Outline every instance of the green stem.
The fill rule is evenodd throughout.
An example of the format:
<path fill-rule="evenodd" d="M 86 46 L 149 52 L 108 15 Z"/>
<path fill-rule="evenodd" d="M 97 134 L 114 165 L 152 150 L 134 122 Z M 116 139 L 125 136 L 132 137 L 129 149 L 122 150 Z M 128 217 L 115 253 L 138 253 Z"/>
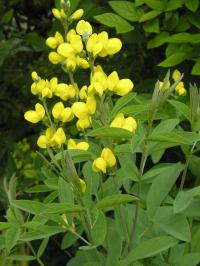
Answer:
<path fill-rule="evenodd" d="M 45 99 L 42 99 L 42 103 L 43 103 L 46 114 L 49 121 L 50 125 L 53 130 L 55 129 L 55 127 L 53 123 L 50 115 L 47 107 Z"/>
<path fill-rule="evenodd" d="M 37 255 L 32 246 L 31 243 L 27 242 L 27 244 L 29 247 L 31 251 L 35 257 L 37 261 L 40 266 L 45 266 L 43 262 L 40 260 L 41 259 L 37 257 Z"/>

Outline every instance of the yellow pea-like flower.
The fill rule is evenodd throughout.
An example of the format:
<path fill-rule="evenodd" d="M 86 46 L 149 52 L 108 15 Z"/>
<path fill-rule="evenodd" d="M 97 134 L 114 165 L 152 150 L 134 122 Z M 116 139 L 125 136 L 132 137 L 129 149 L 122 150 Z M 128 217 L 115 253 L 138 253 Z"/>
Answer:
<path fill-rule="evenodd" d="M 47 86 L 45 85 L 47 85 L 45 80 L 44 79 L 40 79 L 37 83 L 34 82 L 31 87 L 31 93 L 34 95 L 41 94 L 43 89 Z"/>
<path fill-rule="evenodd" d="M 53 49 L 55 49 L 57 47 L 58 43 L 55 37 L 49 37 L 48 39 L 47 37 L 46 44 L 47 46 Z"/>
<path fill-rule="evenodd" d="M 86 142 L 80 142 L 77 144 L 73 139 L 69 139 L 68 142 L 67 147 L 68 145 L 68 149 L 75 149 L 87 151 L 89 148 L 89 144 Z"/>
<path fill-rule="evenodd" d="M 83 179 L 79 178 L 81 189 L 82 192 L 84 193 L 86 191 L 87 187 L 86 183 Z"/>
<path fill-rule="evenodd" d="M 76 29 L 72 29 L 68 31 L 66 38 L 67 42 L 70 42 L 73 35 L 77 35 L 76 31 L 74 30 Z"/>
<path fill-rule="evenodd" d="M 57 64 L 61 63 L 62 59 L 62 57 L 56 52 L 50 52 L 48 57 L 50 62 L 53 64 Z"/>
<path fill-rule="evenodd" d="M 133 82 L 129 79 L 121 79 L 118 83 L 115 88 L 115 91 L 118 95 L 123 96 L 127 94 L 132 90 L 134 86 Z"/>
<path fill-rule="evenodd" d="M 175 89 L 175 90 L 179 96 L 185 96 L 187 93 L 186 88 L 185 90 L 184 83 L 183 82 L 179 82 Z"/>
<path fill-rule="evenodd" d="M 163 89 L 164 82 L 160 81 L 159 82 L 159 88 L 160 90 Z M 170 81 L 167 81 L 166 88 L 167 91 L 170 87 L 171 86 Z"/>
<path fill-rule="evenodd" d="M 77 145 L 77 149 L 80 150 L 82 150 L 87 151 L 89 148 L 89 144 L 86 142 L 79 142 Z"/>
<path fill-rule="evenodd" d="M 112 38 L 110 39 L 109 39 L 107 44 L 106 46 L 106 50 L 108 54 L 109 55 L 113 55 L 120 51 L 122 47 L 122 43 L 120 39 L 116 38 Z"/>
<path fill-rule="evenodd" d="M 52 145 L 56 147 L 60 148 L 62 144 L 64 144 L 66 140 L 66 136 L 64 132 L 63 128 L 58 128 L 54 134 L 51 140 Z"/>
<path fill-rule="evenodd" d="M 96 100 L 94 96 L 88 96 L 87 99 L 86 104 L 88 108 L 89 112 L 91 115 L 95 113 L 96 111 Z"/>
<path fill-rule="evenodd" d="M 70 122 L 72 119 L 73 121 L 74 115 L 71 108 L 70 107 L 66 107 L 63 111 L 62 114 L 62 119 L 61 120 L 64 124 L 66 122 Z"/>
<path fill-rule="evenodd" d="M 92 165 L 92 168 L 94 172 L 101 172 L 106 173 L 106 161 L 101 157 L 97 157 L 99 158 L 95 159 Z"/>
<path fill-rule="evenodd" d="M 59 102 L 55 104 L 52 110 L 52 114 L 54 118 L 58 120 L 62 120 L 62 114 L 64 110 L 64 104 L 61 102 Z"/>
<path fill-rule="evenodd" d="M 52 92 L 53 94 L 56 89 L 58 84 L 58 79 L 55 77 L 53 77 L 49 82 L 49 86 Z"/>
<path fill-rule="evenodd" d="M 44 149 L 51 146 L 51 140 L 53 136 L 53 130 L 52 132 L 51 128 L 47 128 L 45 134 L 40 136 L 37 141 L 37 144 L 39 147 Z"/>
<path fill-rule="evenodd" d="M 132 117 L 129 117 L 125 119 L 125 126 L 124 124 L 123 128 L 131 132 L 135 133 L 135 132 L 137 128 L 137 124 L 136 120 Z"/>
<path fill-rule="evenodd" d="M 68 70 L 69 71 L 74 72 L 76 68 L 76 64 L 77 66 L 76 62 L 76 58 L 74 57 L 69 57 L 71 58 L 67 58 L 65 62 L 66 66 Z"/>
<path fill-rule="evenodd" d="M 64 83 L 61 83 L 57 85 L 55 89 L 54 94 L 59 97 L 63 100 L 65 101 L 66 100 L 75 96 L 74 88 L 73 90 L 72 87 Z"/>
<path fill-rule="evenodd" d="M 45 115 L 45 110 L 43 106 L 39 103 L 38 102 L 35 106 L 35 110 L 34 111 L 32 110 L 28 111 L 24 114 L 24 118 L 28 121 L 32 123 L 37 123 L 43 119 Z"/>
<path fill-rule="evenodd" d="M 70 39 L 70 44 L 72 48 L 73 48 L 76 53 L 81 53 L 83 49 L 83 45 L 82 40 L 80 36 L 76 34 L 77 35 L 72 35 Z"/>
<path fill-rule="evenodd" d="M 90 66 L 87 60 L 78 56 L 76 58 L 76 62 L 78 66 L 84 69 L 88 69 Z"/>
<path fill-rule="evenodd" d="M 67 147 L 70 151 L 72 148 L 72 150 L 77 148 L 77 144 L 76 143 L 73 139 L 69 139 L 67 145 Z"/>
<path fill-rule="evenodd" d="M 53 7 L 52 12 L 55 18 L 60 19 L 61 19 L 61 14 L 59 10 L 55 8 L 54 9 Z"/>
<path fill-rule="evenodd" d="M 56 32 L 55 36 L 54 36 L 57 41 L 58 44 L 60 44 L 64 43 L 64 40 L 62 35 L 58 32 Z"/>
<path fill-rule="evenodd" d="M 123 113 L 119 113 L 114 119 L 111 123 L 110 127 L 112 127 L 123 128 L 123 127 L 125 123 L 125 119 Z"/>
<path fill-rule="evenodd" d="M 81 100 L 86 100 L 87 98 L 87 89 L 88 89 L 86 85 L 85 85 L 80 89 L 79 94 L 79 96 Z"/>
<path fill-rule="evenodd" d="M 63 43 L 59 45 L 57 50 L 58 54 L 62 56 L 67 58 L 74 55 L 74 50 L 72 46 L 70 45 L 72 44 L 67 43 Z"/>
<path fill-rule="evenodd" d="M 102 151 L 101 155 L 101 159 L 102 157 L 106 163 L 106 165 L 107 167 L 111 167 L 115 166 L 116 162 L 116 159 L 112 151 L 108 148 L 104 148 Z"/>
<path fill-rule="evenodd" d="M 72 14 L 70 18 L 73 20 L 78 20 L 83 16 L 84 12 L 84 10 L 83 9 L 79 9 L 77 10 Z"/>
<path fill-rule="evenodd" d="M 92 33 L 92 27 L 89 22 L 88 22 L 84 20 L 80 20 L 77 25 L 76 28 L 77 33 L 80 35 L 85 35 L 83 34 L 91 35 Z"/>
<path fill-rule="evenodd" d="M 89 117 L 84 118 L 86 119 L 79 119 L 76 124 L 76 126 L 78 130 L 79 131 L 83 131 L 91 126 L 91 118 Z"/>
<path fill-rule="evenodd" d="M 74 114 L 77 118 L 82 119 L 88 118 L 88 117 L 90 113 L 90 112 L 86 103 L 82 102 L 75 102 L 72 106 L 72 110 Z"/>
<path fill-rule="evenodd" d="M 117 72 L 115 71 L 114 71 L 108 76 L 107 81 L 108 90 L 113 91 L 115 87 L 116 87 L 119 82 L 119 77 Z"/>
<path fill-rule="evenodd" d="M 175 69 L 173 72 L 172 77 L 174 81 L 175 81 L 181 77 L 181 74 L 179 70 Z"/>
<path fill-rule="evenodd" d="M 46 88 L 42 89 L 42 94 L 41 92 L 42 98 L 48 97 L 46 98 L 52 98 L 53 94 L 50 88 L 48 87 L 44 87 Z"/>

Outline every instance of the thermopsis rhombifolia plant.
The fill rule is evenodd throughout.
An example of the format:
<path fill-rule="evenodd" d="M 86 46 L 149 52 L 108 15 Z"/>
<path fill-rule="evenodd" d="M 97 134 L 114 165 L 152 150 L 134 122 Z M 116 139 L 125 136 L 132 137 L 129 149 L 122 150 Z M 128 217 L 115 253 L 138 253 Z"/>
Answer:
<path fill-rule="evenodd" d="M 22 262 L 28 265 L 28 261 L 36 260 L 39 265 L 46 265 L 43 255 L 48 244 L 55 237 L 66 257 L 66 265 L 72 266 L 81 265 L 85 266 L 116 265 L 120 266 L 139 265 L 180 266 L 197 265 L 200 260 L 200 227 L 199 223 L 200 211 L 200 186 L 198 186 L 200 125 L 199 121 L 200 95 L 195 85 L 190 87 L 190 105 L 184 103 L 186 92 L 181 74 L 178 70 L 174 71 L 171 79 L 168 71 L 164 80 L 156 82 L 152 98 L 142 95 L 132 92 L 134 85 L 129 78 L 121 78 L 115 70 L 107 76 L 102 66 L 98 65 L 98 59 L 113 55 L 121 51 L 122 43 L 118 38 L 111 38 L 106 32 L 94 33 L 90 23 L 81 19 L 84 11 L 80 9 L 71 14 L 69 1 L 61 0 L 60 9 L 52 9 L 54 17 L 60 21 L 64 28 L 64 35 L 57 32 L 45 42 L 50 49 L 49 58 L 50 62 L 61 67 L 66 74 L 66 83 L 60 82 L 56 76 L 48 80 L 43 78 L 36 72 L 32 73 L 33 83 L 30 90 L 38 99 L 34 110 L 25 112 L 25 119 L 34 124 L 41 122 L 44 126 L 37 140 L 37 145 L 42 149 L 38 153 L 43 161 L 43 167 L 39 170 L 42 177 L 39 182 L 27 190 L 28 194 L 23 194 L 26 199 L 20 198 L 16 199 L 15 186 L 16 180 L 13 176 L 8 184 L 5 182 L 9 203 L 5 222 L 0 223 L 1 230 L 0 247 L 5 260 Z M 87 71 L 89 80 L 83 80 L 81 86 L 75 81 L 80 71 Z M 194 175 L 196 182 L 190 181 L 190 189 L 185 189 L 185 182 L 188 178 L 188 170 Z M 173 150 L 179 145 L 180 158 L 174 158 Z M 70 25 L 78 20 L 75 28 Z M 185 127 L 191 131 L 184 131 Z M 37 193 L 35 198 L 33 193 Z"/>

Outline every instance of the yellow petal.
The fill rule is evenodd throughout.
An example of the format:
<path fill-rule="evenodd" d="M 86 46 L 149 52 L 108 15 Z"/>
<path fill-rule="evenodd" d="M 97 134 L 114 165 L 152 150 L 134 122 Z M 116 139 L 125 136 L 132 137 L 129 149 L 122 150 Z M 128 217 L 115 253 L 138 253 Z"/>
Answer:
<path fill-rule="evenodd" d="M 72 46 L 68 43 L 63 43 L 59 45 L 57 50 L 58 54 L 62 56 L 67 58 L 68 57 L 73 56 L 74 52 L 74 50 Z"/>
<path fill-rule="evenodd" d="M 31 76 L 33 80 L 34 81 L 38 81 L 39 79 L 39 77 L 36 71 L 33 71 L 31 74 Z"/>
<path fill-rule="evenodd" d="M 63 36 L 58 32 L 56 32 L 55 37 L 56 40 L 58 44 L 62 44 L 64 41 Z"/>
<path fill-rule="evenodd" d="M 137 124 L 136 120 L 132 117 L 129 117 L 125 119 L 125 124 L 124 129 L 126 129 L 134 133 L 135 132 L 137 128 Z"/>
<path fill-rule="evenodd" d="M 83 45 L 81 37 L 78 35 L 72 35 L 70 41 L 70 43 L 72 47 L 76 53 L 80 53 L 83 49 Z"/>
<path fill-rule="evenodd" d="M 64 110 L 64 104 L 61 102 L 59 102 L 55 104 L 52 110 L 52 114 L 55 119 L 60 120 L 62 119 L 62 113 Z"/>
<path fill-rule="evenodd" d="M 112 151 L 108 148 L 104 148 L 102 151 L 101 155 L 101 159 L 102 157 L 106 163 L 106 166 L 109 167 L 113 167 L 116 163 L 116 159 Z"/>
<path fill-rule="evenodd" d="M 97 34 L 95 33 L 91 35 L 88 40 L 86 46 L 87 51 L 91 53 L 93 52 L 93 48 L 97 41 Z"/>
<path fill-rule="evenodd" d="M 86 184 L 84 180 L 79 178 L 81 189 L 82 192 L 84 193 L 85 192 L 87 188 Z"/>
<path fill-rule="evenodd" d="M 86 100 L 87 98 L 87 86 L 86 85 L 82 87 L 79 93 L 79 96 L 81 100 Z"/>
<path fill-rule="evenodd" d="M 29 111 L 25 112 L 24 117 L 26 120 L 32 123 L 34 123 L 34 124 L 39 122 L 40 120 L 37 113 L 36 112 L 31 110 L 32 111 Z"/>
<path fill-rule="evenodd" d="M 69 97 L 69 87 L 68 85 L 64 83 L 59 83 L 61 84 L 58 84 L 54 92 L 55 95 L 59 97 L 63 100 L 67 100 Z"/>
<path fill-rule="evenodd" d="M 91 126 L 91 121 L 90 117 L 88 117 L 84 119 L 79 119 L 76 124 L 77 128 L 79 131 L 83 131 Z"/>
<path fill-rule="evenodd" d="M 73 20 L 78 20 L 83 16 L 84 12 L 84 10 L 83 9 L 79 9 L 77 10 L 72 14 L 70 18 Z"/>
<path fill-rule="evenodd" d="M 52 145 L 56 147 L 60 148 L 62 144 L 64 144 L 66 140 L 66 136 L 64 132 L 63 128 L 58 128 L 54 135 L 53 136 L 51 140 Z"/>
<path fill-rule="evenodd" d="M 72 110 L 75 116 L 80 119 L 84 119 L 88 117 L 89 113 L 89 110 L 87 104 L 83 102 L 75 102 L 72 106 Z"/>
<path fill-rule="evenodd" d="M 77 60 L 77 65 L 82 68 L 85 69 L 89 68 L 89 64 L 87 60 L 83 58 L 77 57 L 76 62 Z"/>
<path fill-rule="evenodd" d="M 122 46 L 122 42 L 117 38 L 113 38 L 109 39 L 107 44 L 106 46 L 106 50 L 108 54 L 109 55 L 113 55 L 121 50 Z"/>
<path fill-rule="evenodd" d="M 88 96 L 87 98 L 87 102 L 86 103 L 90 114 L 94 114 L 96 111 L 96 100 L 94 96 Z"/>
<path fill-rule="evenodd" d="M 70 149 L 77 149 L 77 145 L 75 141 L 73 139 L 69 139 L 67 144 L 67 148 Z"/>
<path fill-rule="evenodd" d="M 115 91 L 118 95 L 123 96 L 127 94 L 132 90 L 134 86 L 133 82 L 129 79 L 121 79 L 116 86 Z"/>
<path fill-rule="evenodd" d="M 83 34 L 91 35 L 92 33 L 92 27 L 89 22 L 82 20 L 80 20 L 77 25 L 76 28 L 77 33 L 80 35 L 85 35 Z"/>
<path fill-rule="evenodd" d="M 42 135 L 38 138 L 37 143 L 37 144 L 39 147 L 44 149 L 45 147 L 46 149 L 49 143 L 47 137 L 44 135 Z"/>
<path fill-rule="evenodd" d="M 59 42 L 55 39 L 57 38 L 52 37 L 48 37 L 50 38 L 47 38 L 46 43 L 47 46 L 53 49 L 55 49 L 57 47 L 58 43 Z"/>
<path fill-rule="evenodd" d="M 113 71 L 108 77 L 107 81 L 108 87 L 108 89 L 111 91 L 113 91 L 114 87 L 115 88 L 119 81 L 119 77 L 117 72 L 115 71 Z"/>
<path fill-rule="evenodd" d="M 92 165 L 92 168 L 94 172 L 101 172 L 106 173 L 106 163 L 104 159 L 100 157 L 96 159 L 95 159 Z"/>
<path fill-rule="evenodd" d="M 57 64 L 61 63 L 62 59 L 62 58 L 58 53 L 54 52 L 50 52 L 48 56 L 49 60 L 52 64 Z"/>
<path fill-rule="evenodd" d="M 181 74 L 179 70 L 175 69 L 173 72 L 172 77 L 174 80 L 175 81 L 181 77 Z"/>
<path fill-rule="evenodd" d="M 86 142 L 79 142 L 77 145 L 77 149 L 87 151 L 89 148 L 89 144 Z"/>
<path fill-rule="evenodd" d="M 68 107 L 63 110 L 61 120 L 63 123 L 71 121 L 74 117 L 74 115 L 71 108 L 69 107 Z"/>
<path fill-rule="evenodd" d="M 61 19 L 61 15 L 59 10 L 55 8 L 54 9 L 53 7 L 52 12 L 55 18 L 60 19 Z"/>
<path fill-rule="evenodd" d="M 74 35 L 76 35 L 76 31 L 74 29 L 70 29 L 72 30 L 68 30 L 70 31 L 68 32 L 66 38 L 68 43 L 69 42 L 71 41 L 71 37 Z"/>
<path fill-rule="evenodd" d="M 125 119 L 123 113 L 119 113 L 114 119 L 111 123 L 110 127 L 112 127 L 123 128 L 123 127 L 125 123 Z"/>
<path fill-rule="evenodd" d="M 58 79 L 55 77 L 53 77 L 50 81 L 50 88 L 53 93 L 55 91 L 58 84 Z"/>

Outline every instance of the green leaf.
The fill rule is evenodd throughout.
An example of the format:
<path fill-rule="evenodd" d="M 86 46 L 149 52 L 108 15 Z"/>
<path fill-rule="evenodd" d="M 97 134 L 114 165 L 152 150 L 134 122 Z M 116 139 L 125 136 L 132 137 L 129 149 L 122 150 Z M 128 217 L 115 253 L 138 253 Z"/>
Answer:
<path fill-rule="evenodd" d="M 132 133 L 127 130 L 119 128 L 109 127 L 101 127 L 103 128 L 98 128 L 91 131 L 86 134 L 86 136 L 95 137 L 102 137 L 118 139 L 131 139 L 133 135 Z"/>
<path fill-rule="evenodd" d="M 95 195 L 97 193 L 99 185 L 99 178 L 100 178 L 98 173 L 95 173 L 92 169 L 92 162 L 88 162 L 86 163 L 85 163 L 82 169 L 83 175 L 87 185 L 87 190 L 91 195 L 93 194 Z"/>
<path fill-rule="evenodd" d="M 147 48 L 149 49 L 158 47 L 162 45 L 166 42 L 166 40 L 169 35 L 169 33 L 167 32 L 163 32 L 165 31 L 161 32 L 161 33 L 156 35 L 154 38 L 149 41 L 148 40 Z"/>
<path fill-rule="evenodd" d="M 43 239 L 41 243 L 37 252 L 37 258 L 40 258 L 43 254 L 46 248 L 49 241 L 49 240 L 48 236 L 47 238 Z"/>
<path fill-rule="evenodd" d="M 8 24 L 11 20 L 13 17 L 13 9 L 11 9 L 9 10 L 3 14 L 2 15 L 0 20 L 1 24 Z"/>
<path fill-rule="evenodd" d="M 184 255 L 178 258 L 177 257 L 176 263 L 177 263 L 176 265 L 186 266 L 190 265 L 188 266 L 195 266 L 199 265 L 200 261 L 200 253 L 187 253 L 189 254 L 184 254 Z"/>
<path fill-rule="evenodd" d="M 148 104 L 143 105 L 141 104 L 134 104 L 136 105 L 131 105 L 123 107 L 121 110 L 121 112 L 125 115 L 130 115 L 137 116 L 138 114 L 143 115 L 143 114 L 148 112 L 149 111 L 149 107 Z"/>
<path fill-rule="evenodd" d="M 188 15 L 187 17 L 190 23 L 199 29 L 200 29 L 200 18 L 198 14 L 196 13 L 194 14 Z"/>
<path fill-rule="evenodd" d="M 189 164 L 189 168 L 191 172 L 195 177 L 200 178 L 200 173 L 199 169 L 200 163 L 200 157 L 199 157 L 195 155 L 188 155 L 190 156 L 189 159 L 190 157 Z"/>
<path fill-rule="evenodd" d="M 162 13 L 160 11 L 152 10 L 154 11 L 150 11 L 142 15 L 140 19 L 140 22 L 144 22 L 152 19 L 160 15 Z"/>
<path fill-rule="evenodd" d="M 191 120 L 191 111 L 189 107 L 185 104 L 179 101 L 173 100 L 168 100 L 169 103 L 182 115 L 189 121 Z"/>
<path fill-rule="evenodd" d="M 94 246 L 95 244 L 96 246 L 100 245 L 104 242 L 106 235 L 107 232 L 107 228 L 105 216 L 103 212 L 99 210 L 98 209 L 97 215 L 95 215 L 94 219 L 94 223 L 92 223 L 91 232 L 92 238 L 94 242 Z"/>
<path fill-rule="evenodd" d="M 128 94 L 122 97 L 118 100 L 117 101 L 114 107 L 111 112 L 111 118 L 114 118 L 120 111 L 123 107 L 127 106 L 129 102 L 130 102 L 136 97 L 136 93 L 128 93 Z"/>
<path fill-rule="evenodd" d="M 116 194 L 114 195 L 108 196 L 100 200 L 96 205 L 96 207 L 100 209 L 109 208 L 114 206 L 131 202 L 139 200 L 138 199 L 138 198 L 134 196 L 126 194 Z"/>
<path fill-rule="evenodd" d="M 10 227 L 12 225 L 8 222 L 0 222 L 0 231 L 3 230 L 4 230 Z"/>
<path fill-rule="evenodd" d="M 161 164 L 159 164 L 153 167 L 145 173 L 142 177 L 142 179 L 143 181 L 148 180 L 146 181 L 151 180 L 157 177 L 158 176 L 162 176 L 162 174 L 166 173 L 170 169 L 174 167 L 174 165 L 173 164 L 163 163 Z"/>
<path fill-rule="evenodd" d="M 187 32 L 184 32 L 180 33 L 174 34 L 168 37 L 167 40 L 170 43 L 187 43 L 198 44 L 200 41 L 200 35 L 199 33 L 195 34 L 191 34 Z"/>
<path fill-rule="evenodd" d="M 72 159 L 74 163 L 79 163 L 90 160 L 92 156 L 91 152 L 86 151 L 82 150 L 67 150 L 67 151 Z M 60 153 L 56 154 L 55 159 L 57 160 L 61 160 L 63 156 L 63 152 L 58 152 Z M 64 150 L 64 154 L 65 156 L 65 152 Z"/>
<path fill-rule="evenodd" d="M 13 226 L 8 229 L 7 230 L 5 236 L 5 242 L 7 251 L 10 252 L 12 248 L 16 245 L 20 237 L 21 232 L 20 228 L 17 227 L 13 225 Z"/>
<path fill-rule="evenodd" d="M 166 5 L 166 0 L 145 0 L 144 3 L 145 1 L 146 5 L 153 9 L 157 10 L 162 11 L 165 9 Z"/>
<path fill-rule="evenodd" d="M 182 6 L 184 2 L 184 0 L 179 0 L 173 1 L 175 0 L 169 0 L 169 2 L 167 3 L 165 11 L 170 11 L 178 9 L 178 8 L 182 7 Z"/>
<path fill-rule="evenodd" d="M 6 258 L 9 260 L 18 261 L 24 262 L 22 261 L 32 261 L 37 259 L 33 256 L 29 255 L 13 255 Z"/>
<path fill-rule="evenodd" d="M 155 214 L 160 205 L 165 198 L 171 190 L 184 167 L 185 166 L 180 163 L 175 163 L 174 165 L 165 172 L 160 175 L 159 175 L 154 179 L 147 195 L 147 209 L 148 215 L 153 218 Z"/>
<path fill-rule="evenodd" d="M 51 214 L 62 213 L 66 212 L 67 213 L 72 213 L 81 212 L 85 211 L 85 208 L 81 206 L 68 203 L 51 203 L 51 205 L 50 203 L 43 212 L 44 214 L 47 213 Z"/>
<path fill-rule="evenodd" d="M 150 21 L 148 21 L 145 23 L 144 23 L 143 27 L 146 32 L 155 33 L 159 33 L 160 30 L 159 25 L 159 21 L 158 19 L 154 19 Z"/>
<path fill-rule="evenodd" d="M 196 62 L 193 66 L 192 68 L 192 72 L 190 72 L 194 75 L 200 75 L 200 58 L 198 58 Z"/>
<path fill-rule="evenodd" d="M 188 58 L 188 54 L 183 52 L 177 52 L 171 55 L 166 59 L 159 64 L 159 66 L 166 67 L 171 67 L 176 65 L 182 62 Z"/>
<path fill-rule="evenodd" d="M 187 1 L 187 0 L 185 2 L 185 6 L 190 10 L 193 12 L 196 12 L 199 6 L 199 0 L 191 0 Z"/>
<path fill-rule="evenodd" d="M 159 208 L 154 219 L 155 225 L 157 227 L 161 229 L 168 234 L 182 241 L 190 242 L 191 240 L 191 236 L 190 227 L 187 220 L 185 216 L 181 214 L 174 214 L 173 212 L 173 208 L 171 207 L 165 206 L 160 208 Z"/>
<path fill-rule="evenodd" d="M 103 13 L 105 14 L 98 15 L 94 17 L 96 20 L 106 26 L 116 28 L 117 33 L 123 33 L 131 31 L 135 28 L 134 27 L 121 17 L 113 13 Z"/>
<path fill-rule="evenodd" d="M 167 236 L 162 236 L 158 237 L 155 237 L 151 239 L 147 240 L 141 243 L 137 246 L 129 253 L 125 259 L 123 259 L 120 265 L 121 266 L 126 266 L 132 263 L 132 262 L 146 258 L 149 258 L 154 256 L 174 246 L 178 243 L 178 241 L 171 237 Z"/>
<path fill-rule="evenodd" d="M 35 201 L 27 200 L 14 200 L 11 202 L 12 206 L 14 206 L 22 210 L 30 213 L 33 214 L 37 215 L 42 213 L 46 210 L 47 206 L 46 204 Z"/>
<path fill-rule="evenodd" d="M 51 191 L 51 189 L 45 185 L 36 185 L 34 186 L 29 188 L 25 190 L 25 192 L 30 193 L 36 193 L 47 192 Z"/>
<path fill-rule="evenodd" d="M 58 185 L 58 189 L 59 197 L 61 203 L 73 203 L 74 201 L 74 196 L 71 185 L 63 179 L 64 178 L 59 177 Z"/>
<path fill-rule="evenodd" d="M 134 22 L 139 20 L 142 14 L 141 9 L 136 8 L 134 3 L 133 3 L 129 1 L 108 1 L 109 4 L 115 12 L 119 14 L 122 17 L 130 21 Z"/>
<path fill-rule="evenodd" d="M 135 6 L 138 7 L 144 4 L 145 2 L 145 0 L 135 0 Z"/>
<path fill-rule="evenodd" d="M 28 44 L 32 46 L 32 47 L 36 52 L 40 52 L 46 50 L 45 39 L 37 34 L 36 32 L 33 32 L 26 34 L 26 40 Z"/>

